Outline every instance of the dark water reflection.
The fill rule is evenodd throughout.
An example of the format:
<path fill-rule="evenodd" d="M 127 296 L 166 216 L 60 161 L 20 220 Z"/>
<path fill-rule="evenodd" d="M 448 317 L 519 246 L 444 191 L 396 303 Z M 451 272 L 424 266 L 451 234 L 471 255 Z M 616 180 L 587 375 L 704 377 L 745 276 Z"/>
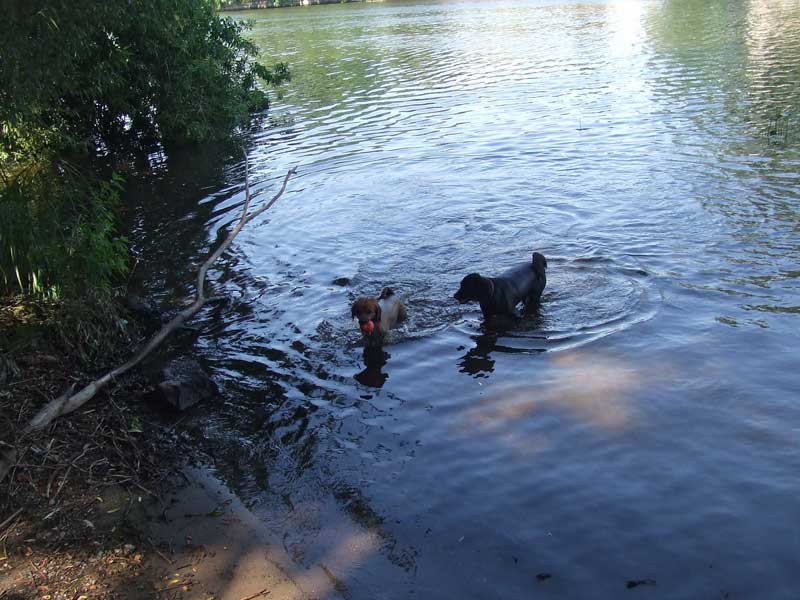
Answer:
<path fill-rule="evenodd" d="M 186 424 L 218 459 L 219 471 L 274 531 L 300 568 L 322 564 L 333 576 L 328 595 L 355 598 L 585 598 L 643 594 L 668 598 L 795 597 L 800 569 L 800 407 L 797 403 L 800 278 L 798 110 L 800 70 L 800 5 L 796 2 L 530 2 L 392 2 L 245 13 L 257 20 L 254 36 L 268 56 L 289 58 L 296 75 L 284 99 L 254 131 L 248 152 L 256 190 L 268 197 L 289 167 L 300 165 L 289 192 L 262 221 L 245 230 L 211 276 L 215 289 L 233 297 L 231 305 L 211 309 L 175 344 L 211 366 L 226 398 Z M 243 162 L 235 151 L 221 148 L 154 157 L 153 175 L 140 180 L 131 199 L 141 282 L 169 303 L 191 291 L 194 266 L 235 220 L 243 198 Z M 539 314 L 506 328 L 484 327 L 477 306 L 458 306 L 450 297 L 467 272 L 497 273 L 535 250 L 549 257 L 548 284 Z M 365 354 L 347 308 L 355 296 L 376 293 L 389 284 L 406 297 L 410 316 L 381 354 Z M 626 581 L 647 579 L 657 583 L 628 591 Z M 332 284 L 339 276 L 351 279 L 349 288 Z"/>

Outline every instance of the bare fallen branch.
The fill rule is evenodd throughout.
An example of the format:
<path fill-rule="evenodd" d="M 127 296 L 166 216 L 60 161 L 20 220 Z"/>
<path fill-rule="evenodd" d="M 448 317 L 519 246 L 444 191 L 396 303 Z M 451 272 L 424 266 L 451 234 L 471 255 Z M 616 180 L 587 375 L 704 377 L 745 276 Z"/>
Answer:
<path fill-rule="evenodd" d="M 0 533 L 3 532 L 7 525 L 10 525 L 23 510 L 24 508 L 20 507 L 6 519 L 0 524 Z"/>
<path fill-rule="evenodd" d="M 76 393 L 70 388 L 66 392 L 43 407 L 32 419 L 26 428 L 25 432 L 46 427 L 57 417 L 74 411 L 82 406 L 113 380 L 122 375 L 138 364 L 156 348 L 172 333 L 200 311 L 203 306 L 209 299 L 205 296 L 204 285 L 207 272 L 210 267 L 228 248 L 244 226 L 266 211 L 283 195 L 290 177 L 296 173 L 296 167 L 289 170 L 286 174 L 279 190 L 267 204 L 248 214 L 251 198 L 249 179 L 249 165 L 245 158 L 245 200 L 239 221 L 220 245 L 206 260 L 201 266 L 198 272 L 195 295 L 195 300 L 166 324 L 143 346 L 128 361 L 90 383 Z M 13 466 L 15 458 L 12 451 L 0 457 L 0 482 Z"/>

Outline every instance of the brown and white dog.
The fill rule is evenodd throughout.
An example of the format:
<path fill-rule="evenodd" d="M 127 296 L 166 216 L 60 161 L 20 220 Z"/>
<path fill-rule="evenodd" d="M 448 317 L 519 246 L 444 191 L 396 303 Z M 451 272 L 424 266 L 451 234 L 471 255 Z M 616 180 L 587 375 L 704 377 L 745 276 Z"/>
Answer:
<path fill-rule="evenodd" d="M 351 315 L 353 319 L 358 319 L 359 327 L 368 343 L 375 344 L 381 344 L 389 330 L 397 326 L 397 324 L 406 318 L 406 309 L 403 303 L 390 287 L 383 289 L 378 298 L 359 298 L 354 301 L 351 307 Z"/>

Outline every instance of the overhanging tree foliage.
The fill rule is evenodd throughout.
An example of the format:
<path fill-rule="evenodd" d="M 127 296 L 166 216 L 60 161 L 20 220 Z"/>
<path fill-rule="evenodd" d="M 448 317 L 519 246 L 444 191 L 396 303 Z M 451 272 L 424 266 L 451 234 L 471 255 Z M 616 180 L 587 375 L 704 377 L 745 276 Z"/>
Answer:
<path fill-rule="evenodd" d="M 124 267 L 124 244 L 113 236 L 113 216 L 110 212 L 117 197 L 117 185 L 100 182 L 69 166 L 64 159 L 81 153 L 112 152 L 120 146 L 153 141 L 183 143 L 222 138 L 246 122 L 251 112 L 267 107 L 268 99 L 257 80 L 276 85 L 289 77 L 284 63 L 269 69 L 255 61 L 259 50 L 243 35 L 248 25 L 216 15 L 214 0 L 30 0 L 6 3 L 0 23 L 0 255 L 0 291 L 14 286 L 29 291 L 107 283 L 111 275 Z"/>

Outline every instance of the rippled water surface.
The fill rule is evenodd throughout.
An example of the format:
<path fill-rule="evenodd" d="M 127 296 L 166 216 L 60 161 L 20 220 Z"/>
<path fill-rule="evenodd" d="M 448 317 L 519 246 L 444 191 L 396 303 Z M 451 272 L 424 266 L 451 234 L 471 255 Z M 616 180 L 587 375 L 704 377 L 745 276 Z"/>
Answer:
<path fill-rule="evenodd" d="M 800 3 L 791 0 L 600 2 L 454 0 L 335 5 L 234 14 L 256 20 L 252 35 L 267 59 L 288 59 L 296 76 L 265 119 L 255 124 L 246 150 L 258 204 L 274 193 L 288 168 L 299 166 L 287 193 L 264 218 L 245 229 L 210 275 L 215 291 L 232 296 L 231 305 L 211 307 L 177 343 L 210 367 L 224 397 L 184 422 L 189 434 L 205 440 L 219 471 L 281 542 L 298 567 L 324 566 L 331 598 L 614 598 L 629 595 L 669 598 L 797 598 L 800 581 L 800 234 Z M 244 161 L 235 151 L 214 148 L 152 157 L 151 174 L 135 184 L 133 238 L 142 258 L 138 273 L 166 307 L 191 291 L 194 267 L 234 221 L 243 202 Z M 475 270 L 491 276 L 528 257 L 536 249 L 549 258 L 548 284 L 540 313 L 504 330 L 485 328 L 476 305 L 457 305 L 451 298 L 462 276 Z M 394 333 L 383 358 L 366 360 L 348 303 L 390 285 L 406 298 L 410 319 Z"/>

